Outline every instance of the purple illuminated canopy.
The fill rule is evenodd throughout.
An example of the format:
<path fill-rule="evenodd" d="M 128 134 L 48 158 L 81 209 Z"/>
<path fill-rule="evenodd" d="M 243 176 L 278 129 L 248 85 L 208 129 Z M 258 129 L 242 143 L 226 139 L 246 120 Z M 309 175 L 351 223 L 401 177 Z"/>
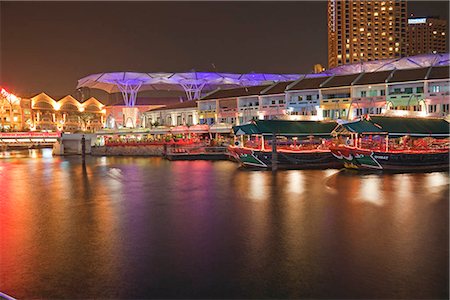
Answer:
<path fill-rule="evenodd" d="M 125 72 L 116 72 L 112 73 L 103 73 L 90 75 L 83 78 L 78 81 L 77 88 L 85 87 L 95 89 L 99 89 L 111 93 L 121 92 L 126 106 L 134 106 L 138 91 L 154 90 L 177 91 L 185 91 L 187 96 L 188 100 L 198 99 L 201 97 L 201 93 L 211 91 L 219 87 L 223 88 L 230 87 L 258 85 L 268 83 L 273 83 L 279 81 L 286 81 L 299 79 L 300 75 L 294 74 L 275 74 L 253 73 L 244 74 L 222 73 L 200 72 L 172 73 L 147 73 Z"/>

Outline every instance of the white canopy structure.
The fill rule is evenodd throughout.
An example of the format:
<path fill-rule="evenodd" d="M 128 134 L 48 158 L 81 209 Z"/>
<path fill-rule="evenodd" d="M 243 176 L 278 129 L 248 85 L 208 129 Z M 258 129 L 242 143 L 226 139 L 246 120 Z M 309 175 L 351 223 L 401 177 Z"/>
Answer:
<path fill-rule="evenodd" d="M 439 54 L 426 54 L 392 59 L 388 59 L 376 61 L 371 61 L 352 64 L 342 65 L 326 71 L 324 72 L 330 75 L 342 75 L 359 73 L 364 72 L 372 72 L 385 71 L 397 69 L 405 69 L 420 68 L 434 66 L 442 66 L 450 64 L 450 53 L 441 53 Z"/>
<path fill-rule="evenodd" d="M 296 80 L 301 76 L 296 74 L 271 74 L 255 73 L 243 74 L 221 73 L 194 72 L 180 73 L 147 73 L 125 72 L 115 72 L 113 73 L 103 73 L 90 75 L 83 78 L 78 81 L 77 89 L 83 87 L 102 90 L 111 93 L 121 92 L 126 106 L 132 107 L 136 104 L 136 100 L 138 91 L 154 90 L 185 91 L 188 100 L 200 99 L 202 91 L 211 91 L 219 87 L 249 86 L 282 81 Z"/>

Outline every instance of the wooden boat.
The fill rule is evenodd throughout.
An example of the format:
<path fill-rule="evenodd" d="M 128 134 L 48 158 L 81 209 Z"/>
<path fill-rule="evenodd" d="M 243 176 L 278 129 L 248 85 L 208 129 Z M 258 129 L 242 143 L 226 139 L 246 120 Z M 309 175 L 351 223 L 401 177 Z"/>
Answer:
<path fill-rule="evenodd" d="M 235 143 L 227 149 L 233 157 L 244 167 L 251 168 L 276 169 L 301 169 L 316 168 L 320 169 L 335 168 L 341 168 L 344 164 L 334 158 L 329 148 L 331 144 L 331 132 L 337 126 L 337 122 L 307 121 L 265 120 L 257 120 L 247 124 L 233 127 L 236 138 Z"/>
<path fill-rule="evenodd" d="M 330 148 L 334 157 L 343 162 L 346 168 L 368 170 L 403 171 L 433 171 L 449 169 L 449 123 L 443 119 L 394 117 L 378 116 L 368 116 L 360 120 L 338 125 L 334 131 L 341 143 Z"/>

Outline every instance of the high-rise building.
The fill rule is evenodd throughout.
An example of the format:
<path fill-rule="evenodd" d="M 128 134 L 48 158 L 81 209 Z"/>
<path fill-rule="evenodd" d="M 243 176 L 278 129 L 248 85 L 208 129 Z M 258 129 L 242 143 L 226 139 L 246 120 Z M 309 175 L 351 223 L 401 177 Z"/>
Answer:
<path fill-rule="evenodd" d="M 440 53 L 447 52 L 446 33 L 447 21 L 434 17 L 408 18 L 408 55 L 413 55 L 431 53 Z"/>
<path fill-rule="evenodd" d="M 344 64 L 349 64 L 362 61 L 368 61 L 399 57 L 406 55 L 407 40 L 407 9 L 406 0 L 387 1 L 355 0 L 328 0 L 328 62 L 329 68 Z"/>

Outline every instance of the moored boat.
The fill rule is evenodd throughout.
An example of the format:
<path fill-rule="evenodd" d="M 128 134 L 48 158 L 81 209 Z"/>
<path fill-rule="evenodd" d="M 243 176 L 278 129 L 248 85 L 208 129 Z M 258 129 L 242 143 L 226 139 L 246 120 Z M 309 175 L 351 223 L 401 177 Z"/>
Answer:
<path fill-rule="evenodd" d="M 231 155 L 243 166 L 249 168 L 259 168 L 268 169 L 272 168 L 285 169 L 301 169 L 316 168 L 320 169 L 335 168 L 341 168 L 344 164 L 334 158 L 329 148 L 332 144 L 331 137 L 332 130 L 336 127 L 337 123 L 333 121 L 329 122 L 317 121 L 297 121 L 275 120 L 257 120 L 247 124 L 233 127 L 234 133 L 236 137 L 235 144 L 228 148 Z"/>
<path fill-rule="evenodd" d="M 343 162 L 346 168 L 368 170 L 403 171 L 426 171 L 449 170 L 449 124 L 445 119 L 374 116 L 368 116 L 363 119 L 338 125 L 333 133 L 338 136 L 339 144 L 330 148 L 334 157 Z"/>

